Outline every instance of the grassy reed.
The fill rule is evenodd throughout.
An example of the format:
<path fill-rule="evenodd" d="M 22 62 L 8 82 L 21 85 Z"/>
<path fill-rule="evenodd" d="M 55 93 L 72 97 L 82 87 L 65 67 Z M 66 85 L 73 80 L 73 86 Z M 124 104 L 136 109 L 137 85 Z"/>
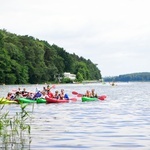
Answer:
<path fill-rule="evenodd" d="M 26 111 L 26 109 L 27 105 L 21 104 L 19 104 L 21 109 L 21 111 L 20 112 L 16 112 L 15 115 L 10 114 L 10 112 L 8 111 L 5 112 L 4 109 L 5 105 L 0 105 L 0 149 L 4 149 L 19 150 L 25 148 L 29 149 L 28 148 L 30 147 L 31 139 L 30 134 L 31 130 L 30 125 L 30 120 L 31 118 L 29 112 Z M 33 109 L 32 110 L 33 112 Z"/>

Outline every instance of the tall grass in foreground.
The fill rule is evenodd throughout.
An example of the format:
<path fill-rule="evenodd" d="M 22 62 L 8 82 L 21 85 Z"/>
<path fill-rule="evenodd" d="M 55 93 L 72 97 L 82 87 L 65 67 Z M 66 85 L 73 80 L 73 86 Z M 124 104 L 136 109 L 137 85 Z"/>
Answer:
<path fill-rule="evenodd" d="M 25 109 L 27 106 L 28 105 L 20 104 L 21 111 L 20 112 L 16 112 L 14 116 L 10 115 L 9 111 L 5 112 L 4 111 L 4 105 L 0 105 L 0 149 L 9 149 L 13 150 L 29 149 L 31 141 L 30 132 L 31 131 L 30 126 L 29 119 L 31 119 L 30 115 L 29 114 Z M 32 110 L 33 112 L 33 109 Z"/>

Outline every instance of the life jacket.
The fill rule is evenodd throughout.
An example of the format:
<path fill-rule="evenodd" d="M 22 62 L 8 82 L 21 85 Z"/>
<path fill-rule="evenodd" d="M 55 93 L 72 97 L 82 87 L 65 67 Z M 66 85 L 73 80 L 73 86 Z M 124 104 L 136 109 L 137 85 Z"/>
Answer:
<path fill-rule="evenodd" d="M 64 97 L 66 100 L 69 100 L 68 94 L 65 94 Z"/>
<path fill-rule="evenodd" d="M 34 96 L 33 99 L 35 99 L 42 96 L 41 95 L 40 91 L 39 90 Z"/>
<path fill-rule="evenodd" d="M 52 98 L 53 97 L 53 93 L 50 92 L 46 95 L 48 95 L 48 97 Z"/>

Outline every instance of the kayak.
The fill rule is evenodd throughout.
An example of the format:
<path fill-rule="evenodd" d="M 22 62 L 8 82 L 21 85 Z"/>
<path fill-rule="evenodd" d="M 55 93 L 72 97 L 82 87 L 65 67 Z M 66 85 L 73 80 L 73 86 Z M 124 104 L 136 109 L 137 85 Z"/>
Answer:
<path fill-rule="evenodd" d="M 17 102 L 12 100 L 9 100 L 4 98 L 0 98 L 0 104 L 17 104 Z"/>
<path fill-rule="evenodd" d="M 73 102 L 77 101 L 77 98 L 73 98 L 65 99 L 59 99 L 47 97 L 45 98 L 47 103 L 67 103 L 71 101 Z"/>
<path fill-rule="evenodd" d="M 36 100 L 34 100 L 26 98 L 20 98 L 16 101 L 18 101 L 18 103 L 36 103 Z"/>
<path fill-rule="evenodd" d="M 98 96 L 97 98 L 90 97 L 84 96 L 84 95 L 79 93 L 75 91 L 74 91 L 71 93 L 78 96 L 76 97 L 83 97 L 83 101 L 94 101 L 98 99 L 99 100 L 105 100 L 107 96 L 105 95 Z"/>
<path fill-rule="evenodd" d="M 70 100 L 63 99 L 59 99 L 47 97 L 45 98 L 47 103 L 68 103 L 69 101 Z"/>
<path fill-rule="evenodd" d="M 42 98 L 37 98 L 36 101 L 38 103 L 46 103 L 46 99 Z"/>
<path fill-rule="evenodd" d="M 95 97 L 84 97 L 86 96 L 82 97 L 82 102 L 95 101 L 97 101 L 99 99 Z"/>

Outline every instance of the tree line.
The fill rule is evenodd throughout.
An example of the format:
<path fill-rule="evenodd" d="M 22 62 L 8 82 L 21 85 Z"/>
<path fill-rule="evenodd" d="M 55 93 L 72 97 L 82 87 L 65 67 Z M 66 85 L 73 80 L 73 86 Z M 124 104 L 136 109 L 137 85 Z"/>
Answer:
<path fill-rule="evenodd" d="M 106 77 L 105 76 L 104 81 L 109 82 L 115 81 L 116 83 L 116 81 L 125 82 L 149 82 L 150 80 L 150 72 L 142 72 L 140 73 L 134 73 L 121 75 L 112 77 Z"/>
<path fill-rule="evenodd" d="M 63 76 L 63 72 L 69 72 L 75 74 L 77 78 L 76 81 L 81 82 L 84 80 L 97 80 L 101 79 L 101 73 L 97 66 L 91 60 L 80 57 L 74 53 L 70 54 L 60 47 L 55 44 L 51 45 L 46 41 L 40 40 L 31 36 L 25 35 L 18 35 L 7 31 L 4 29 L 0 31 L 0 84 L 26 84 L 28 83 L 33 84 L 49 82 L 57 82 L 57 75 Z"/>

